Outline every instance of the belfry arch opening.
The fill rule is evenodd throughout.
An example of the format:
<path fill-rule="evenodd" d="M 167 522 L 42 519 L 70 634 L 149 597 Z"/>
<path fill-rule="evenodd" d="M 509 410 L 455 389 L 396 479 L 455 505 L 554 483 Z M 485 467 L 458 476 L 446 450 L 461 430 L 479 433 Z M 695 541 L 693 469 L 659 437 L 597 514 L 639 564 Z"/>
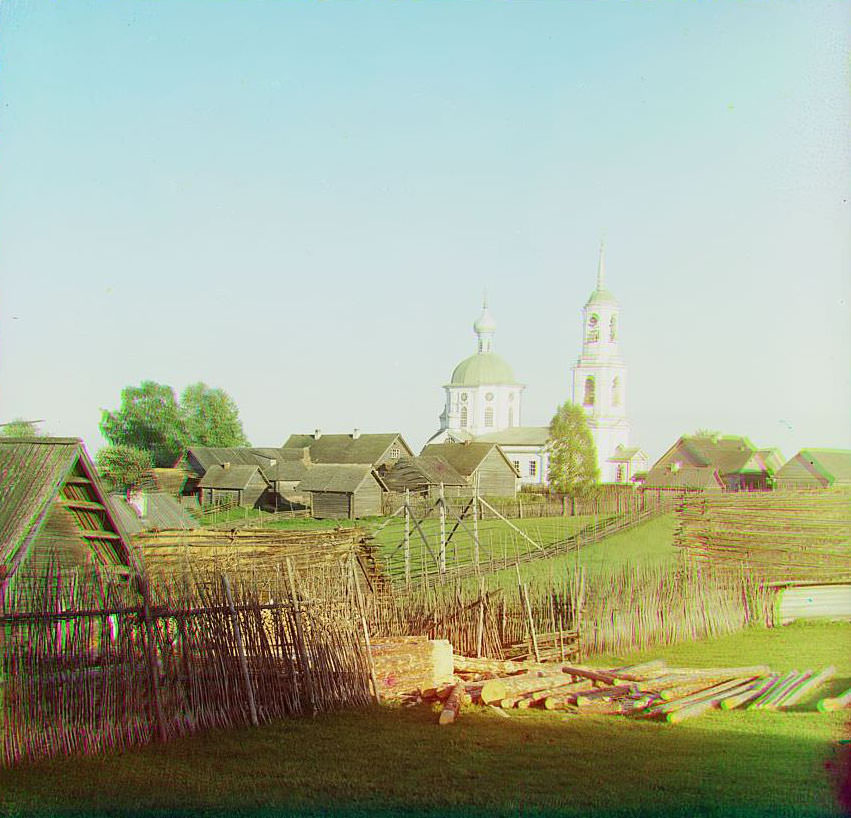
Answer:
<path fill-rule="evenodd" d="M 585 379 L 583 403 L 583 406 L 589 407 L 593 407 L 595 403 L 595 379 L 590 376 Z"/>

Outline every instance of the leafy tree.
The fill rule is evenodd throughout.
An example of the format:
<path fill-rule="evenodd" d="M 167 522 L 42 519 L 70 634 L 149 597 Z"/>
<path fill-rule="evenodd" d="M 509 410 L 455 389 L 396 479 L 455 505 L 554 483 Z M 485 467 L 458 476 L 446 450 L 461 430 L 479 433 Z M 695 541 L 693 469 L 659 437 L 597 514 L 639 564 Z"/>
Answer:
<path fill-rule="evenodd" d="M 188 441 L 194 444 L 210 446 L 231 447 L 246 446 L 250 445 L 244 434 L 237 406 L 233 399 L 221 389 L 209 387 L 205 384 L 200 382 L 186 387 L 181 397 L 180 409 Z"/>
<path fill-rule="evenodd" d="M 114 412 L 103 411 L 100 428 L 106 439 L 115 446 L 127 446 L 149 452 L 156 467 L 171 467 L 185 448 L 187 437 L 180 408 L 171 387 L 150 381 L 144 381 L 137 387 L 129 386 L 121 391 L 121 408 Z"/>
<path fill-rule="evenodd" d="M 17 418 L 12 421 L 0 427 L 0 431 L 2 431 L 3 436 L 10 437 L 27 437 L 38 436 L 39 433 L 34 423 L 21 418 Z"/>
<path fill-rule="evenodd" d="M 153 460 L 151 454 L 147 451 L 125 445 L 112 445 L 102 449 L 97 453 L 96 460 L 98 471 L 110 484 L 114 488 L 129 488 L 139 484 L 144 476 L 153 467 Z"/>
<path fill-rule="evenodd" d="M 552 488 L 570 496 L 581 496 L 590 493 L 594 488 L 598 479 L 597 457 L 595 445 L 587 422 L 584 410 L 576 404 L 567 402 L 559 407 L 550 424 L 550 443 L 549 480 Z"/>

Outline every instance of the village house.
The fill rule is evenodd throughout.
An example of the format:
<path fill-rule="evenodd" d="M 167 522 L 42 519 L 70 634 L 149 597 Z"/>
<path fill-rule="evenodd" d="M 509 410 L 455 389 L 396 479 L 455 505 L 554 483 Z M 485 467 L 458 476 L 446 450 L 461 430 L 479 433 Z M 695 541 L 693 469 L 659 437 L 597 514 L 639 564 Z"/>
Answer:
<path fill-rule="evenodd" d="M 772 450 L 757 450 L 747 438 L 736 436 L 706 435 L 684 435 L 653 465 L 644 481 L 644 488 L 698 488 L 706 490 L 714 490 L 718 484 L 724 491 L 765 490 L 772 487 L 772 469 L 769 464 L 775 456 Z"/>
<path fill-rule="evenodd" d="M 299 492 L 309 496 L 312 516 L 316 518 L 351 519 L 369 516 L 378 516 L 382 514 L 382 497 L 387 488 L 371 464 L 330 463 L 313 465 L 297 488 Z"/>
<path fill-rule="evenodd" d="M 411 457 L 414 453 L 399 433 L 361 433 L 357 428 L 350 434 L 325 434 L 318 428 L 313 434 L 292 434 L 283 445 L 282 449 L 302 449 L 307 450 L 310 463 L 315 464 L 370 464 L 374 469 L 391 465 L 401 457 Z"/>
<path fill-rule="evenodd" d="M 775 477 L 776 489 L 814 489 L 851 487 L 851 450 L 827 449 L 806 449 L 799 452 L 778 470 Z"/>
<path fill-rule="evenodd" d="M 95 570 L 105 571 L 126 579 L 137 571 L 128 544 L 128 536 L 120 522 L 111 499 L 104 490 L 95 467 L 79 439 L 65 438 L 33 437 L 29 438 L 0 438 L 0 607 L 13 586 L 19 582 L 41 578 L 49 566 L 62 571 Z"/>
<path fill-rule="evenodd" d="M 201 505 L 235 505 L 249 507 L 259 507 L 269 500 L 270 487 L 259 466 L 225 463 L 210 466 L 198 484 Z"/>
<path fill-rule="evenodd" d="M 471 486 L 475 486 L 481 495 L 496 497 L 515 497 L 519 475 L 500 447 L 496 444 L 479 442 L 458 443 L 448 442 L 426 445 L 421 454 L 426 457 L 441 457 L 461 475 L 466 478 Z"/>

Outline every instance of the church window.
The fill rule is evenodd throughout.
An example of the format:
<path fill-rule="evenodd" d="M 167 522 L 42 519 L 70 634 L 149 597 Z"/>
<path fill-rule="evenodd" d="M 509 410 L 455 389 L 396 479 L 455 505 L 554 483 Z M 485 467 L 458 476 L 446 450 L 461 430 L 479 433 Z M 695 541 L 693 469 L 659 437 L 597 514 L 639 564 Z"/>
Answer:
<path fill-rule="evenodd" d="M 620 464 L 617 468 L 617 473 L 616 482 L 620 483 L 624 482 L 624 466 Z"/>
<path fill-rule="evenodd" d="M 492 407 L 486 407 L 484 417 L 485 427 L 494 427 L 494 411 Z"/>
<path fill-rule="evenodd" d="M 460 414 L 460 424 L 462 428 L 466 428 L 468 424 L 468 411 L 467 406 L 462 406 Z"/>
<path fill-rule="evenodd" d="M 512 463 L 516 472 L 520 473 L 520 461 L 518 460 L 513 460 Z"/>
<path fill-rule="evenodd" d="M 596 314 L 592 314 L 588 322 L 588 327 L 586 339 L 588 343 L 596 343 L 599 339 L 599 318 Z"/>
<path fill-rule="evenodd" d="M 460 398 L 462 402 L 466 402 L 468 400 L 468 396 L 467 393 L 462 393 L 460 397 Z"/>
<path fill-rule="evenodd" d="M 595 402 L 595 383 L 593 377 L 590 376 L 586 378 L 584 392 L 583 405 L 587 407 L 593 407 Z"/>
<path fill-rule="evenodd" d="M 494 399 L 494 395 L 492 392 L 488 392 L 487 394 L 486 392 L 485 398 L 487 401 L 491 401 Z"/>
<path fill-rule="evenodd" d="M 617 338 L 617 318 L 613 315 L 610 320 L 609 333 L 609 338 L 610 342 L 615 342 Z"/>
<path fill-rule="evenodd" d="M 622 401 L 620 378 L 616 376 L 612 382 L 612 389 L 611 404 L 614 408 L 620 406 Z"/>
<path fill-rule="evenodd" d="M 529 461 L 529 477 L 536 477 L 537 473 L 537 465 L 536 461 Z"/>

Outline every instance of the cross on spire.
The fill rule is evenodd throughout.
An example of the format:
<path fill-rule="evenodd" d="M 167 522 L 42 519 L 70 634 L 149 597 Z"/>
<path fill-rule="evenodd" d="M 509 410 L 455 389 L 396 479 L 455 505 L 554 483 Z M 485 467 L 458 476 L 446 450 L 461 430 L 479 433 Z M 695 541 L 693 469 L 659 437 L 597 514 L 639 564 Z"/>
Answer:
<path fill-rule="evenodd" d="M 601 240 L 600 245 L 597 278 L 597 284 L 596 288 L 598 291 L 605 289 L 605 245 L 604 240 Z"/>

